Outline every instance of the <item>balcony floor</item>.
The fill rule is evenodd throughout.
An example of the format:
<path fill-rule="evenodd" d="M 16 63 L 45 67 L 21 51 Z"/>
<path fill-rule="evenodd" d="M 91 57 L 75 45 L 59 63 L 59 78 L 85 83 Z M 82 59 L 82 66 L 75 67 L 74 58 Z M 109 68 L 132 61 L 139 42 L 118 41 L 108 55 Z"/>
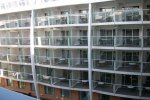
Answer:
<path fill-rule="evenodd" d="M 89 87 L 88 83 L 84 83 L 80 82 L 81 83 L 76 83 L 75 86 L 72 87 L 77 88 L 88 89 Z"/>
<path fill-rule="evenodd" d="M 140 72 L 140 68 L 135 66 L 136 67 L 131 67 L 133 66 L 129 67 L 120 67 L 116 70 L 119 71 L 132 72 Z"/>
<path fill-rule="evenodd" d="M 114 70 L 114 67 L 112 66 L 106 66 L 102 67 L 101 65 L 101 67 L 99 66 L 94 67 L 97 69 L 108 70 Z"/>
<path fill-rule="evenodd" d="M 113 87 L 110 85 L 98 85 L 93 89 L 101 91 L 110 92 L 112 93 L 113 91 Z"/>
<path fill-rule="evenodd" d="M 132 88 L 133 89 L 125 87 L 120 87 L 122 88 L 117 88 L 119 89 L 115 92 L 118 94 L 130 95 L 137 96 L 139 95 L 139 93 L 138 89 Z"/>
<path fill-rule="evenodd" d="M 143 67 L 143 72 L 146 73 L 150 73 L 150 67 L 148 65 L 147 67 Z"/>
<path fill-rule="evenodd" d="M 69 87 L 69 81 L 67 80 L 62 80 L 60 81 L 55 83 L 54 85 L 60 86 Z"/>
<path fill-rule="evenodd" d="M 80 68 L 88 68 L 88 65 L 86 64 L 76 64 L 78 65 L 74 65 L 73 67 Z"/>
<path fill-rule="evenodd" d="M 118 47 L 142 47 L 139 45 L 127 44 L 123 44 L 125 45 L 118 45 Z"/>
<path fill-rule="evenodd" d="M 51 81 L 47 79 L 43 79 L 39 81 L 45 83 L 46 83 L 50 84 L 51 82 Z"/>
<path fill-rule="evenodd" d="M 150 91 L 147 90 L 143 90 L 142 92 L 142 96 L 145 97 L 150 97 Z"/>
<path fill-rule="evenodd" d="M 59 66 L 64 67 L 68 67 L 68 64 L 66 63 L 56 63 L 58 64 L 54 64 L 54 66 Z"/>

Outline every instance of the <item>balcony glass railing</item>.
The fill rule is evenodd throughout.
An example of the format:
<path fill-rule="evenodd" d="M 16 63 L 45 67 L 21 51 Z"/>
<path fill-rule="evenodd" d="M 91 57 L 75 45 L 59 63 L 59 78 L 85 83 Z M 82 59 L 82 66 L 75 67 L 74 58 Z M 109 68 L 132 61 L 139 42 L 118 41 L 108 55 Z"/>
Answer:
<path fill-rule="evenodd" d="M 116 64 L 116 69 L 117 71 L 121 71 L 134 72 L 140 72 L 140 70 L 141 66 L 140 68 L 141 64 L 139 61 L 117 61 Z"/>
<path fill-rule="evenodd" d="M 93 59 L 93 68 L 99 69 L 110 70 L 114 70 L 114 60 L 110 60 L 98 59 Z"/>
<path fill-rule="evenodd" d="M 126 22 L 141 21 L 150 21 L 150 10 L 148 9 L 129 9 L 127 10 L 120 10 L 105 12 L 97 12 L 93 13 L 93 23 L 97 23 L 112 22 Z"/>
<path fill-rule="evenodd" d="M 113 17 L 114 19 L 113 15 L 114 17 L 114 12 L 110 11 L 112 12 L 97 12 L 93 14 L 93 23 L 98 23 L 109 22 L 113 22 L 114 21 Z"/>
<path fill-rule="evenodd" d="M 0 40 L 0 45 L 30 45 L 30 39 L 27 37 L 22 37 L 24 38 L 18 37 L 8 37 L 10 38 L 6 37 L 1 37 Z"/>
<path fill-rule="evenodd" d="M 71 58 L 70 61 L 70 67 L 75 68 L 88 68 L 88 59 L 86 58 Z"/>
<path fill-rule="evenodd" d="M 142 16 L 142 10 L 140 9 L 132 9 L 130 10 L 125 10 L 115 11 L 115 21 L 119 22 L 123 22 L 134 21 L 141 21 L 142 19 L 141 20 Z"/>
<path fill-rule="evenodd" d="M 67 15 L 56 15 L 50 16 L 36 17 L 35 21 L 35 25 L 37 26 L 41 26 L 54 25 L 69 24 L 79 24 L 88 23 L 88 14 L 69 14 Z"/>
<path fill-rule="evenodd" d="M 95 80 L 93 81 L 94 89 L 95 90 L 107 92 L 113 93 L 113 87 L 114 87 L 113 83 L 106 82 Z M 109 81 L 111 81 L 110 78 Z"/>
<path fill-rule="evenodd" d="M 8 60 L 8 61 L 13 62 L 26 63 L 30 63 L 31 61 L 30 55 L 21 55 L 17 54 L 19 55 L 15 54 L 9 54 L 8 56 L 7 54 Z"/>
<path fill-rule="evenodd" d="M 60 77 L 55 77 L 53 78 L 54 82 L 54 85 L 66 87 L 71 87 L 71 79 L 67 79 L 69 78 L 58 76 Z"/>
<path fill-rule="evenodd" d="M 30 18 L 23 18 L 25 19 L 20 19 L 8 20 L 0 21 L 0 28 L 12 28 L 25 27 L 29 27 L 30 25 Z"/>
<path fill-rule="evenodd" d="M 52 76 L 46 75 L 37 74 L 37 80 L 40 82 L 50 84 L 52 83 Z"/>
<path fill-rule="evenodd" d="M 50 37 L 49 38 L 47 37 L 39 37 L 35 38 L 35 45 L 41 45 L 45 46 L 43 45 L 50 46 L 87 46 L 88 43 L 87 36 L 54 36 Z"/>
<path fill-rule="evenodd" d="M 150 21 L 150 9 L 144 9 L 143 12 L 143 21 Z"/>
<path fill-rule="evenodd" d="M 32 81 L 33 79 L 33 75 L 30 73 L 19 72 L 6 70 L 3 70 L 3 75 L 2 76 L 8 77 L 13 79 L 24 80 L 28 80 Z"/>
<path fill-rule="evenodd" d="M 114 46 L 114 37 L 110 36 L 93 36 L 93 46 Z"/>
<path fill-rule="evenodd" d="M 150 47 L 150 36 L 143 36 L 143 46 L 146 47 Z"/>
<path fill-rule="evenodd" d="M 3 55 L 1 52 L 0 56 L 0 60 L 3 61 L 7 61 L 7 54 L 4 53 Z"/>
<path fill-rule="evenodd" d="M 35 60 L 36 64 L 51 65 L 50 64 L 51 61 L 49 60 L 51 60 L 50 57 L 42 56 L 35 56 Z"/>
<path fill-rule="evenodd" d="M 115 84 L 115 90 L 117 94 L 131 95 L 134 96 L 139 96 L 139 90 L 140 86 L 133 85 L 130 83 L 129 85 Z"/>
<path fill-rule="evenodd" d="M 138 36 L 131 36 L 133 37 L 129 36 L 125 36 L 121 37 L 116 37 L 116 45 L 122 47 L 141 47 L 141 38 Z"/>
<path fill-rule="evenodd" d="M 19 19 L 19 27 L 30 27 L 30 18 L 25 18 L 23 19 Z"/>
<path fill-rule="evenodd" d="M 140 36 L 92 36 L 92 40 L 93 46 L 110 46 L 127 47 L 141 47 L 142 45 L 142 40 L 143 42 L 143 46 L 146 47 L 150 47 L 150 40 L 149 42 L 150 38 L 150 37 L 142 36 L 144 37 Z M 35 40 L 35 45 L 52 46 L 86 46 L 88 45 L 88 41 L 87 36 L 65 36 L 67 37 L 63 36 L 54 36 L 50 37 L 36 37 Z M 2 40 L 4 41 L 0 44 L 7 44 L 4 42 L 8 42 L 6 40 Z"/>
<path fill-rule="evenodd" d="M 88 89 L 89 87 L 89 83 L 88 79 L 84 79 L 78 78 L 80 79 L 71 79 L 71 84 L 72 88 L 77 88 L 84 89 Z"/>
<path fill-rule="evenodd" d="M 69 60 L 70 62 L 69 58 L 59 57 L 53 57 L 55 58 L 51 58 L 51 65 L 54 66 L 68 67 L 69 67 Z"/>
<path fill-rule="evenodd" d="M 35 56 L 35 60 L 36 64 L 47 65 L 51 65 L 56 67 L 57 66 L 65 67 L 69 67 L 72 68 L 70 67 L 75 68 L 88 68 L 88 59 L 86 58 L 71 58 L 57 57 L 53 57 L 39 56 Z"/>
<path fill-rule="evenodd" d="M 150 73 L 150 62 L 143 62 L 143 72 L 146 73 Z"/>
<path fill-rule="evenodd" d="M 87 38 L 89 37 L 85 36 L 71 36 L 70 45 L 73 46 L 87 46 L 88 44 L 88 39 Z"/>

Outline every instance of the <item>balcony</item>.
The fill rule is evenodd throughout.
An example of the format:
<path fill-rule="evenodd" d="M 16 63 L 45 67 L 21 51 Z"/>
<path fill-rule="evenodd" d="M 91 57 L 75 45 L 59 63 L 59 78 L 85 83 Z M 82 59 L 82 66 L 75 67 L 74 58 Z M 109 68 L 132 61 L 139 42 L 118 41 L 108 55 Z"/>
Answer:
<path fill-rule="evenodd" d="M 53 25 L 57 25 L 72 24 L 84 24 L 88 23 L 88 14 L 68 14 L 66 15 L 56 15 L 48 16 L 36 17 L 35 22 L 36 24 L 34 25 L 38 26 L 42 26 Z"/>
<path fill-rule="evenodd" d="M 103 82 L 96 80 L 97 81 L 93 81 L 94 86 L 94 90 L 96 90 L 100 91 L 113 93 L 113 84 L 105 82 Z"/>
<path fill-rule="evenodd" d="M 114 79 L 114 74 L 104 73 L 97 72 L 93 72 L 93 89 L 99 91 L 108 92 L 113 93 L 113 88 L 114 86 L 113 85 L 114 81 L 115 77 Z"/>
<path fill-rule="evenodd" d="M 109 22 L 113 22 L 114 21 L 113 17 L 114 19 L 114 12 L 97 12 L 93 14 L 93 23 L 100 23 Z"/>
<path fill-rule="evenodd" d="M 142 90 L 142 97 L 150 97 L 149 93 L 150 95 L 150 86 L 148 87 L 143 87 Z"/>
<path fill-rule="evenodd" d="M 21 80 L 25 80 L 32 81 L 33 79 L 33 77 L 31 73 L 17 72 L 15 71 L 3 70 L 3 76 L 8 77 L 14 79 Z"/>
<path fill-rule="evenodd" d="M 19 19 L 19 27 L 30 27 L 30 18 L 25 18 L 23 19 Z"/>
<path fill-rule="evenodd" d="M 10 54 L 6 56 L 8 56 L 8 61 L 10 62 L 23 63 L 31 63 L 31 59 L 30 55 L 20 55 L 14 54 Z"/>
<path fill-rule="evenodd" d="M 93 36 L 93 46 L 114 46 L 114 37 L 110 36 Z"/>
<path fill-rule="evenodd" d="M 143 72 L 146 73 L 150 73 L 150 68 L 149 65 L 150 67 L 150 62 L 143 62 Z"/>
<path fill-rule="evenodd" d="M 84 89 L 88 89 L 89 87 L 89 80 L 87 79 L 88 80 L 84 79 L 80 80 L 82 79 L 73 79 L 71 83 L 72 83 L 74 89 L 75 88 Z"/>
<path fill-rule="evenodd" d="M 112 60 L 105 60 L 97 59 L 93 59 L 93 67 L 96 69 L 109 70 L 114 70 L 114 61 Z"/>
<path fill-rule="evenodd" d="M 115 92 L 118 94 L 128 95 L 135 96 L 139 96 L 139 89 L 140 87 L 132 85 L 124 85 L 116 84 L 116 87 L 115 87 L 117 91 Z"/>
<path fill-rule="evenodd" d="M 143 36 L 143 43 L 144 47 L 150 47 L 150 37 L 148 36 Z"/>
<path fill-rule="evenodd" d="M 86 58 L 72 58 L 71 61 L 71 67 L 74 68 L 88 68 L 88 59 Z"/>
<path fill-rule="evenodd" d="M 37 80 L 40 82 L 50 84 L 52 83 L 52 77 L 49 75 L 45 75 L 37 74 Z"/>
<path fill-rule="evenodd" d="M 136 36 L 130 37 L 132 36 L 125 36 L 121 37 L 116 37 L 116 41 L 117 41 L 116 45 L 120 47 L 141 47 L 141 41 L 140 37 Z"/>
<path fill-rule="evenodd" d="M 132 9 L 130 10 L 126 10 L 116 11 L 115 14 L 115 18 L 116 22 L 123 22 L 136 21 L 141 21 L 142 19 L 141 20 L 142 16 L 142 9 Z"/>
<path fill-rule="evenodd" d="M 149 96 L 150 92 L 150 77 L 148 76 L 143 76 L 142 79 L 142 96 L 145 97 L 150 97 L 150 94 Z"/>
<path fill-rule="evenodd" d="M 111 11 L 95 12 L 93 14 L 93 23 L 100 23 L 115 22 L 133 22 L 146 21 L 150 21 L 150 10 L 148 9 L 128 9 L 126 10 L 121 10 Z"/>
<path fill-rule="evenodd" d="M 53 78 L 54 80 L 54 85 L 66 87 L 71 87 L 71 79 L 69 79 L 65 77 L 57 77 Z"/>
<path fill-rule="evenodd" d="M 143 21 L 150 21 L 150 10 L 148 9 L 144 9 L 143 12 Z"/>
<path fill-rule="evenodd" d="M 19 19 L 9 20 L 1 21 L 0 28 L 12 28 L 25 27 L 30 27 L 30 18 L 25 18 L 23 19 Z"/>
<path fill-rule="evenodd" d="M 39 64 L 44 65 L 50 65 L 50 58 L 45 56 L 35 56 L 35 60 L 36 64 L 38 64 L 41 65 Z"/>
<path fill-rule="evenodd" d="M 71 45 L 72 46 L 87 46 L 88 44 L 87 36 L 71 36 L 71 41 L 70 39 Z"/>
<path fill-rule="evenodd" d="M 7 61 L 7 54 L 0 54 L 0 60 L 3 61 Z"/>
<path fill-rule="evenodd" d="M 74 71 L 76 70 L 72 71 L 71 76 L 71 84 L 72 88 L 83 89 L 89 89 L 89 83 L 88 76 L 88 72 L 86 71 L 79 71 L 81 70 L 77 71 Z"/>
<path fill-rule="evenodd" d="M 17 46 L 26 45 L 30 45 L 30 39 L 25 37 L 22 38 L 18 37 L 8 37 L 10 38 L 6 37 L 1 37 L 0 40 L 1 38 L 0 43 L 0 45 L 19 45 Z"/>
<path fill-rule="evenodd" d="M 52 64 L 51 62 L 52 66 L 66 67 L 69 67 L 69 61 L 70 59 L 69 58 L 55 57 L 56 58 L 52 58 Z"/>
<path fill-rule="evenodd" d="M 140 62 L 136 61 L 117 61 L 116 64 L 117 67 L 116 68 L 117 71 L 121 71 L 130 72 L 140 72 L 141 67 L 139 66 L 141 66 Z"/>
<path fill-rule="evenodd" d="M 46 17 L 39 17 L 35 19 L 35 22 L 36 26 L 44 26 L 49 24 L 48 21 L 48 17 L 44 16 Z"/>
<path fill-rule="evenodd" d="M 53 36 L 48 38 L 46 37 L 39 37 L 35 38 L 35 45 L 46 46 L 87 46 L 88 44 L 87 36 L 83 37 L 84 36 L 70 36 L 72 37 L 68 36 Z"/>

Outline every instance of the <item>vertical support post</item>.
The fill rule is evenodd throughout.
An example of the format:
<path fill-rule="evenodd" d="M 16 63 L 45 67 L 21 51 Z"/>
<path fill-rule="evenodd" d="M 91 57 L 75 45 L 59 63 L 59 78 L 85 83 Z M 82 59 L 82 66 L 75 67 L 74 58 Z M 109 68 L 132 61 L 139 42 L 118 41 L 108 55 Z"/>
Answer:
<path fill-rule="evenodd" d="M 37 100 L 40 100 L 38 86 L 36 76 L 35 67 L 34 54 L 34 8 L 32 8 L 31 13 L 31 20 L 30 24 L 31 22 L 30 26 L 31 24 L 30 29 L 30 49 L 31 63 L 33 77 L 33 80 L 35 88 L 35 92 L 36 94 Z M 33 3 L 34 1 L 32 3 L 32 7 L 34 4 Z"/>
<path fill-rule="evenodd" d="M 92 64 L 91 57 L 92 59 L 91 54 L 91 50 L 92 52 L 91 47 L 92 49 L 91 41 L 92 43 L 91 38 L 91 29 L 92 31 L 91 27 L 92 19 L 92 14 L 91 9 L 92 11 L 92 7 L 91 3 L 89 3 L 89 7 L 88 20 L 88 70 L 89 84 L 89 96 L 90 94 L 89 98 L 90 96 L 89 100 L 92 100 Z"/>

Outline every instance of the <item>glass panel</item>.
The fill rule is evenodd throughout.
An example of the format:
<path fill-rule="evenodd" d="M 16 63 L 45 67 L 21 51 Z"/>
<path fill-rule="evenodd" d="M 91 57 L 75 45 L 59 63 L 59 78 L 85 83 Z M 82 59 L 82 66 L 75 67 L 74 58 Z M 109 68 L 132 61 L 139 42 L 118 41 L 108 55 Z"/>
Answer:
<path fill-rule="evenodd" d="M 18 88 L 23 89 L 25 89 L 25 83 L 23 82 L 18 82 Z"/>
<path fill-rule="evenodd" d="M 35 91 L 35 88 L 33 83 L 31 83 L 31 91 Z"/>
<path fill-rule="evenodd" d="M 45 91 L 45 94 L 53 95 L 54 91 L 55 90 L 51 87 L 46 86 L 44 87 Z"/>
<path fill-rule="evenodd" d="M 66 98 L 70 97 L 70 91 L 68 90 L 62 89 L 61 92 L 61 96 Z"/>
<path fill-rule="evenodd" d="M 99 100 L 110 100 L 110 96 L 108 95 L 101 94 L 99 98 Z"/>

